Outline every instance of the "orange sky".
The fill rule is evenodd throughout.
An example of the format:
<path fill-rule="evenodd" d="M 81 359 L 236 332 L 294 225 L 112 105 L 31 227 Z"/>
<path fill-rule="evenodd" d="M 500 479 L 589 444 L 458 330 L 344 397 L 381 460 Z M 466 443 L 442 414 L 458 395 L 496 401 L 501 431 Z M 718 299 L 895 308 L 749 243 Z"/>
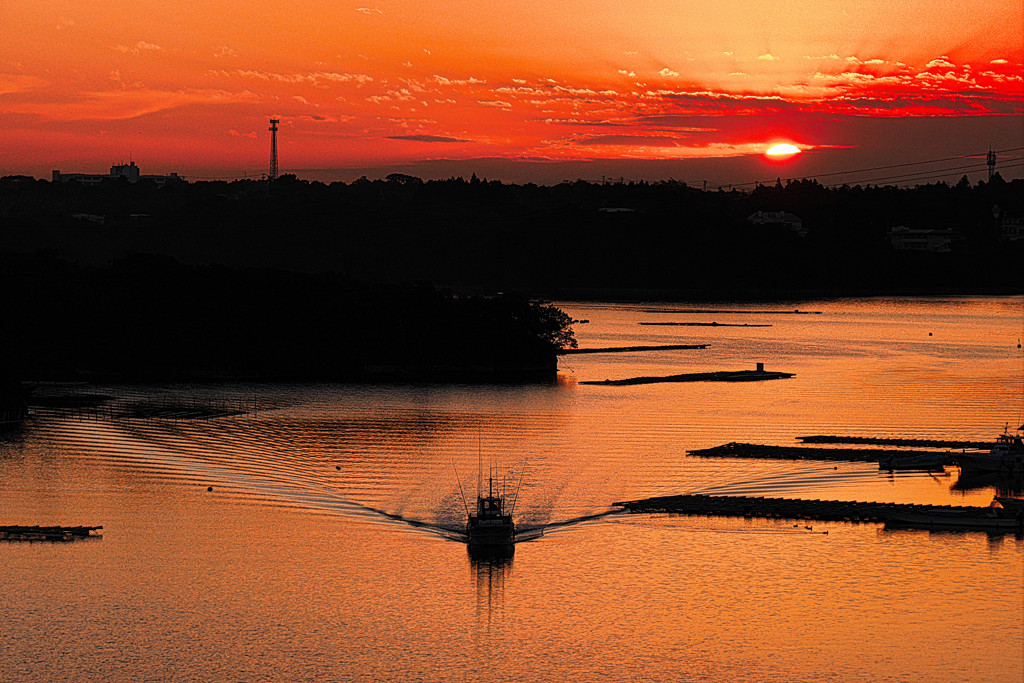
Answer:
<path fill-rule="evenodd" d="M 5 133 L 0 144 L 0 174 L 27 173 L 47 178 L 50 170 L 103 172 L 112 162 L 133 157 L 146 172 L 206 177 L 264 173 L 269 161 L 268 117 L 282 118 L 279 146 L 282 172 L 337 168 L 336 178 L 419 168 L 427 178 L 440 160 L 463 161 L 457 168 L 549 181 L 545 168 L 592 178 L 607 173 L 739 182 L 767 176 L 823 173 L 1024 147 L 1022 8 L 1020 0 L 772 0 L 732 2 L 586 0 L 509 2 L 393 0 L 202 0 L 37 0 L 0 3 L 0 117 Z M 776 140 L 794 143 L 806 150 L 781 171 L 759 153 Z M 1001 153 L 1004 176 L 1021 177 L 1020 151 Z"/>

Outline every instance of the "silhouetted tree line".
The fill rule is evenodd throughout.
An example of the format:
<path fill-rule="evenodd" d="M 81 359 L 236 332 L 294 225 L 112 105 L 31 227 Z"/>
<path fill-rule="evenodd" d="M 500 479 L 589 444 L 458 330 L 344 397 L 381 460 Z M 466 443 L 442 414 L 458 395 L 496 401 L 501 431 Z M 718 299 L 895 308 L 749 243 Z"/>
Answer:
<path fill-rule="evenodd" d="M 545 296 L 606 296 L 609 290 L 640 290 L 666 297 L 730 298 L 863 293 L 1021 291 L 1022 242 L 1001 242 L 994 206 L 1005 216 L 1024 217 L 1024 181 L 937 183 L 907 189 L 890 186 L 825 187 L 812 179 L 762 186 L 750 192 L 705 191 L 677 182 L 599 184 L 580 181 L 553 186 L 513 185 L 476 178 L 429 181 L 397 173 L 386 180 L 325 184 L 285 175 L 274 181 L 201 182 L 170 185 L 111 183 L 89 188 L 14 177 L 0 180 L 0 249 L 26 251 L 50 247 L 71 260 L 98 263 L 137 252 L 166 254 L 187 263 L 272 268 L 302 272 L 337 273 L 376 283 L 427 281 L 458 289 L 521 290 Z M 918 229 L 954 229 L 963 236 L 952 253 L 910 253 L 893 251 L 888 231 L 899 224 Z M 756 211 L 788 211 L 802 219 L 806 237 L 778 225 L 752 225 L 746 218 Z"/>
<path fill-rule="evenodd" d="M 186 266 L 166 256 L 134 255 L 105 266 L 82 265 L 39 252 L 30 255 L 0 254 L 0 284 L 5 292 L 0 343 L 0 378 L 36 379 L 185 380 L 189 379 L 530 381 L 555 378 L 557 350 L 575 345 L 568 316 L 553 307 L 532 302 L 522 296 L 459 297 L 425 285 L 365 284 L 340 275 L 207 266 Z"/>

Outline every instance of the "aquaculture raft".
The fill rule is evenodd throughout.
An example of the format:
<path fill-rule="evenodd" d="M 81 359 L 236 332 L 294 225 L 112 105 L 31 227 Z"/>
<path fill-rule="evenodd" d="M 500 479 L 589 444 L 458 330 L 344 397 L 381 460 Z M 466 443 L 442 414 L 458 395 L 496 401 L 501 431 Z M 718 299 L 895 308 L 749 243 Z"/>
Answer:
<path fill-rule="evenodd" d="M 771 324 L 743 323 L 729 323 L 707 322 L 639 322 L 638 324 L 642 326 L 688 326 L 711 327 L 771 327 Z"/>
<path fill-rule="evenodd" d="M 569 348 L 560 350 L 557 355 L 574 355 L 587 354 L 610 353 L 640 352 L 651 351 L 684 350 L 698 350 L 707 348 L 708 344 L 668 344 L 664 345 L 643 345 L 608 347 L 582 348 Z"/>
<path fill-rule="evenodd" d="M 67 541 L 94 536 L 99 536 L 103 526 L 30 526 L 9 525 L 0 527 L 0 540 L 17 541 Z"/>
<path fill-rule="evenodd" d="M 731 442 L 727 444 L 704 449 L 686 451 L 688 455 L 700 457 L 721 457 L 796 460 L 875 462 L 896 455 L 903 457 L 934 455 L 936 451 L 916 450 L 837 448 L 825 448 L 802 446 L 779 446 Z M 954 454 L 950 454 L 951 461 Z"/>
<path fill-rule="evenodd" d="M 821 444 L 855 444 L 889 446 L 906 447 L 923 447 L 957 449 L 978 449 L 991 450 L 997 443 L 985 441 L 944 440 L 913 438 L 883 437 L 841 436 L 825 435 L 798 436 L 796 439 L 806 444 L 816 443 Z"/>
<path fill-rule="evenodd" d="M 756 370 L 724 371 L 689 373 L 665 376 L 647 376 L 613 380 L 612 379 L 580 381 L 581 385 L 625 386 L 660 383 L 703 382 L 742 382 L 771 380 L 791 378 L 795 374 L 775 371 L 766 371 L 760 367 Z"/>
<path fill-rule="evenodd" d="M 956 524 L 957 528 L 990 530 L 998 526 L 992 523 L 993 509 L 986 507 L 905 504 L 850 501 L 791 499 L 735 496 L 711 496 L 694 494 L 658 497 L 613 504 L 633 513 L 666 513 L 710 516 L 888 523 L 923 528 L 948 528 L 950 520 L 957 519 L 965 522 Z M 999 519 L 998 529 L 1011 530 L 1021 528 L 1021 519 L 1010 516 Z M 970 520 L 978 520 L 973 527 Z"/>

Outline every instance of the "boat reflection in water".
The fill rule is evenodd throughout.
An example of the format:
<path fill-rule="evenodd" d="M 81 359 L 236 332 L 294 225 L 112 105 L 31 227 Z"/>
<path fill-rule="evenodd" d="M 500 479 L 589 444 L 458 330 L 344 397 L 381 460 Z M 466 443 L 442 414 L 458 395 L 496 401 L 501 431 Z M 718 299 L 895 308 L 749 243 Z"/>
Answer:
<path fill-rule="evenodd" d="M 489 625 L 492 618 L 502 611 L 505 607 L 505 580 L 511 574 L 513 559 L 511 555 L 499 557 L 478 556 L 471 553 L 469 557 L 470 571 L 475 584 L 477 614 L 478 618 L 486 620 Z"/>

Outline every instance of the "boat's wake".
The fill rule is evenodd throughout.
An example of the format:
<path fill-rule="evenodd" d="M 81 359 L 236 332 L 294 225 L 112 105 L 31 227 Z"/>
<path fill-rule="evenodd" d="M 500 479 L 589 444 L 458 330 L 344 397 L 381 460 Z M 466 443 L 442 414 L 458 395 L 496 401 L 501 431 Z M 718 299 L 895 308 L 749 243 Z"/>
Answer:
<path fill-rule="evenodd" d="M 424 468 L 421 458 L 400 454 L 406 461 L 358 459 L 347 450 L 319 445 L 308 435 L 265 418 L 261 423 L 239 420 L 176 423 L 142 419 L 133 421 L 50 419 L 36 425 L 58 443 L 73 446 L 77 453 L 100 462 L 130 468 L 133 472 L 186 481 L 253 504 L 301 508 L 331 514 L 346 514 L 419 530 L 457 543 L 469 542 L 458 488 L 444 485 L 450 477 L 444 466 Z M 622 514 L 620 509 L 589 505 L 586 500 L 574 501 L 574 509 L 561 509 L 569 518 L 552 519 L 561 488 L 539 488 L 517 514 L 516 543 L 534 541 L 546 535 Z M 771 495 L 878 476 L 869 470 L 838 471 L 832 465 L 811 467 L 764 477 L 711 485 L 684 493 L 712 495 Z"/>
<path fill-rule="evenodd" d="M 523 543 L 537 540 L 551 532 L 617 515 L 626 514 L 622 509 L 614 509 L 598 513 L 574 518 L 541 524 L 529 524 L 517 525 L 515 532 L 514 543 Z M 465 527 L 460 527 L 448 524 L 441 524 L 391 513 L 367 506 L 360 506 L 366 511 L 377 515 L 388 520 L 398 522 L 439 535 L 446 539 L 462 543 L 468 543 L 468 537 Z"/>
<path fill-rule="evenodd" d="M 539 539 L 547 533 L 603 519 L 615 515 L 625 514 L 622 509 L 612 509 L 601 512 L 537 525 L 524 525 L 517 528 L 516 543 Z"/>
<path fill-rule="evenodd" d="M 57 442 L 74 445 L 76 451 L 98 461 L 124 466 L 159 477 L 169 477 L 194 483 L 222 494 L 258 504 L 302 508 L 321 512 L 351 515 L 416 529 L 457 543 L 467 543 L 466 518 L 461 514 L 462 501 L 450 492 L 437 500 L 436 493 L 424 497 L 416 491 L 405 490 L 400 494 L 398 509 L 390 511 L 383 506 L 356 500 L 353 495 L 339 488 L 329 473 L 336 469 L 328 463 L 291 452 L 285 440 L 270 441 L 263 433 L 258 440 L 228 424 L 221 425 L 214 444 L 204 430 L 191 430 L 187 424 L 170 425 L 157 421 L 54 420 L 38 426 Z M 620 510 L 608 510 L 557 521 L 542 521 L 551 510 L 524 510 L 524 521 L 517 526 L 515 543 L 533 541 L 553 531 L 601 519 Z M 410 514 L 403 509 L 412 498 L 417 498 L 414 513 Z M 432 508 L 434 520 L 427 518 Z"/>
<path fill-rule="evenodd" d="M 854 484 L 877 478 L 878 472 L 874 469 L 839 470 L 837 465 L 826 464 L 755 478 L 722 483 L 682 492 L 688 495 L 753 496 L 768 496 L 794 493 L 810 488 L 833 487 L 844 484 Z"/>

